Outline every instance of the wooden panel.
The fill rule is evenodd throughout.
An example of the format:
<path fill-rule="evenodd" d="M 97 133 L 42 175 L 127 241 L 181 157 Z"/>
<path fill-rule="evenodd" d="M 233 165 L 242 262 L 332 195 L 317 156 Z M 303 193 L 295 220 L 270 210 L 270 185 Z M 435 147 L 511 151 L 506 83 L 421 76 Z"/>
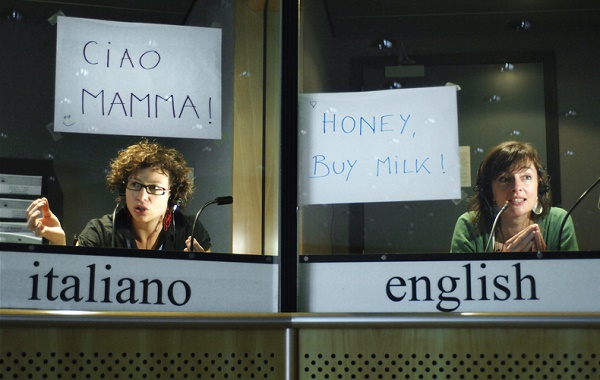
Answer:
<path fill-rule="evenodd" d="M 246 1 L 238 0 L 236 4 L 235 17 L 234 97 L 233 140 L 233 196 L 235 201 L 232 207 L 232 248 L 234 253 L 251 254 L 261 253 L 262 181 L 262 116 L 263 100 L 262 71 L 263 63 L 262 54 L 263 48 L 262 13 L 249 9 Z"/>
<path fill-rule="evenodd" d="M 189 378 L 212 379 L 554 379 L 598 379 L 600 374 L 600 331 L 596 315 L 550 316 L 486 316 L 470 318 L 462 315 L 400 316 L 341 316 L 273 314 L 226 314 L 202 315 L 170 313 L 159 314 L 95 313 L 73 317 L 35 312 L 0 310 L 0 379 L 182 379 Z"/>
<path fill-rule="evenodd" d="M 457 328 L 412 328 L 408 329 L 323 329 L 301 330 L 299 337 L 299 379 L 507 379 L 598 379 L 600 374 L 600 329 L 548 328 L 544 329 L 504 328 L 475 328 L 471 329 Z"/>
<path fill-rule="evenodd" d="M 235 201 L 232 207 L 232 248 L 234 253 L 277 255 L 278 217 L 279 160 L 280 96 L 280 52 L 279 13 L 270 11 L 267 16 L 267 46 L 266 63 L 264 59 L 264 12 L 260 9 L 256 9 L 246 0 L 237 0 L 235 14 L 234 102 L 233 135 L 233 196 Z M 263 217 L 266 238 L 263 243 Z M 263 70 L 266 64 L 266 83 Z"/>
<path fill-rule="evenodd" d="M 264 10 L 265 4 L 266 3 L 269 12 L 275 12 L 279 11 L 280 7 L 279 5 L 279 1 L 257 0 L 248 0 L 248 4 L 251 9 L 257 11 Z"/>
<path fill-rule="evenodd" d="M 228 330 L 164 329 L 111 328 L 27 327 L 2 327 L 0 331 L 0 379 L 152 379 L 176 379 L 193 378 L 214 379 L 241 378 L 284 379 L 285 363 L 284 331 L 272 330 L 247 331 L 238 329 Z"/>
<path fill-rule="evenodd" d="M 265 168 L 266 172 L 265 185 L 265 238 L 264 251 L 266 255 L 277 255 L 279 247 L 279 219 L 280 205 L 279 200 L 280 178 L 283 174 L 280 170 L 280 128 L 286 127 L 281 122 L 281 47 L 281 37 L 280 32 L 281 24 L 278 12 L 269 12 L 268 16 L 267 31 L 267 78 L 266 85 L 267 97 L 265 121 L 266 121 L 266 131 Z M 278 7 L 280 1 L 269 1 L 269 6 Z"/>

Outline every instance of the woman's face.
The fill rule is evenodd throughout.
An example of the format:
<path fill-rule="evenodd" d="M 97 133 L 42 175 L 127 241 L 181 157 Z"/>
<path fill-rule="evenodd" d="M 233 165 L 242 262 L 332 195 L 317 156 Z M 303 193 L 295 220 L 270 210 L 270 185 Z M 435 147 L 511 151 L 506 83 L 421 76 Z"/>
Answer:
<path fill-rule="evenodd" d="M 126 201 L 127 207 L 134 220 L 134 223 L 157 223 L 160 218 L 164 216 L 167 208 L 170 195 L 170 188 L 169 178 L 166 174 L 156 171 L 151 168 L 144 168 L 133 173 L 128 180 L 126 184 Z"/>
<path fill-rule="evenodd" d="M 500 176 L 492 181 L 492 191 L 496 204 L 500 209 L 508 200 L 508 208 L 503 212 L 503 217 L 511 216 L 516 217 L 529 216 L 537 201 L 538 195 L 538 173 L 533 163 L 529 162 L 524 166 L 515 170 L 509 174 Z"/>

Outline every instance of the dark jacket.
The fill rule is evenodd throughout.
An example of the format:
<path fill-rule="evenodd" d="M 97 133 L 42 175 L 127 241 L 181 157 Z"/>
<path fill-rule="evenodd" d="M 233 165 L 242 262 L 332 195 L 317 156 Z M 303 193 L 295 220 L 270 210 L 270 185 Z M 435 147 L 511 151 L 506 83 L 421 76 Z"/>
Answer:
<path fill-rule="evenodd" d="M 100 218 L 90 220 L 77 239 L 80 246 L 97 247 L 109 248 L 113 247 L 113 218 L 111 213 Z M 185 247 L 185 241 L 191 234 L 194 217 L 188 216 L 176 211 L 170 227 L 159 239 L 159 249 L 167 251 L 183 251 Z M 116 214 L 116 218 L 114 248 L 136 248 L 135 238 L 127 220 L 127 211 L 124 207 Z M 198 220 L 194 233 L 196 239 L 205 250 L 209 249 L 212 245 L 210 241 L 210 236 L 200 221 Z"/>

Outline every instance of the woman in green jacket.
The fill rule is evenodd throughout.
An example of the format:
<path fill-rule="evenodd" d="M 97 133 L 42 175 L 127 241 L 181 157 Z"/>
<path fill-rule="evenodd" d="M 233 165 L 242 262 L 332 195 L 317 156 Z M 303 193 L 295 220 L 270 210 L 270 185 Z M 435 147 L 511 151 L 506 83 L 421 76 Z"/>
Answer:
<path fill-rule="evenodd" d="M 496 146 L 486 155 L 479 169 L 475 193 L 468 206 L 468 211 L 457 219 L 451 245 L 451 252 L 523 252 L 579 250 L 572 221 L 569 217 L 565 224 L 561 235 L 559 230 L 567 213 L 563 209 L 551 206 L 551 194 L 548 176 L 537 151 L 531 144 L 514 141 L 507 141 Z"/>

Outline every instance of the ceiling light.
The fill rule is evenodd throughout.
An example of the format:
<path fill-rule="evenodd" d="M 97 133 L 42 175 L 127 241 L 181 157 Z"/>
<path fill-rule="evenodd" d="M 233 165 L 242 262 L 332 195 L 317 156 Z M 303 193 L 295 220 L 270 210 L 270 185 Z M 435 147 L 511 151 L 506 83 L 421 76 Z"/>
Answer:
<path fill-rule="evenodd" d="M 517 31 L 527 31 L 531 29 L 532 28 L 532 24 L 529 20 L 525 19 L 524 19 L 522 20 L 521 20 L 517 23 L 516 28 Z"/>
<path fill-rule="evenodd" d="M 6 18 L 9 21 L 20 21 L 24 18 L 23 17 L 22 13 L 16 10 L 12 10 L 14 11 L 9 12 Z"/>
<path fill-rule="evenodd" d="M 390 89 L 400 89 L 402 88 L 402 84 L 400 82 L 394 81 L 393 82 L 387 83 L 385 86 L 385 88 Z"/>
<path fill-rule="evenodd" d="M 380 39 L 374 42 L 374 46 L 378 48 L 380 50 L 386 49 L 390 49 L 393 47 L 393 43 L 389 40 L 384 38 L 382 39 Z"/>

